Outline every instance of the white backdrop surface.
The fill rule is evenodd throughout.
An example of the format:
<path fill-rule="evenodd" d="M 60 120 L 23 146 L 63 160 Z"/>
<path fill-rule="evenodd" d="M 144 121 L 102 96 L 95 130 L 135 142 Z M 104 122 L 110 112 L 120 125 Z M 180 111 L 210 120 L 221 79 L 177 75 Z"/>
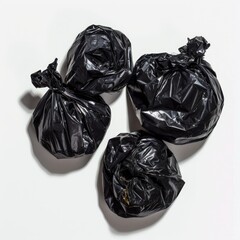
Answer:
<path fill-rule="evenodd" d="M 95 0 L 89 1 L 70 0 L 66 1 L 36 1 L 24 0 L 18 1 L 0 0 L 0 63 L 1 75 L 0 114 L 0 145 L 1 153 L 0 184 L 0 239 L 7 240 L 23 239 L 28 240 L 53 240 L 102 239 L 106 240 L 119 238 L 144 240 L 148 239 L 179 240 L 240 240 L 240 159 L 237 142 L 240 132 L 239 126 L 240 118 L 239 110 L 240 82 L 239 72 L 240 68 L 239 54 L 240 20 L 239 13 L 240 9 L 239 0 L 212 0 L 126 1 Z M 186 183 L 180 195 L 169 210 L 143 219 L 122 219 L 111 213 L 104 203 L 99 179 L 99 167 L 108 139 L 122 132 L 129 132 L 129 125 L 134 124 L 131 111 L 128 107 L 125 88 L 117 99 L 111 103 L 112 117 L 110 126 L 99 148 L 90 160 L 85 164 L 83 159 L 56 160 L 47 153 L 37 143 L 29 123 L 33 109 L 40 97 L 45 93 L 47 89 L 36 89 L 31 85 L 30 74 L 34 71 L 45 68 L 56 56 L 60 61 L 60 69 L 68 50 L 77 34 L 93 23 L 109 26 L 126 34 L 131 39 L 134 63 L 142 54 L 158 52 L 177 52 L 178 48 L 186 43 L 187 39 L 201 34 L 211 43 L 211 47 L 207 50 L 206 57 L 217 74 L 225 96 L 225 103 L 222 115 L 215 130 L 204 144 L 194 144 L 176 147 L 170 146 L 178 159 L 182 175 Z"/>

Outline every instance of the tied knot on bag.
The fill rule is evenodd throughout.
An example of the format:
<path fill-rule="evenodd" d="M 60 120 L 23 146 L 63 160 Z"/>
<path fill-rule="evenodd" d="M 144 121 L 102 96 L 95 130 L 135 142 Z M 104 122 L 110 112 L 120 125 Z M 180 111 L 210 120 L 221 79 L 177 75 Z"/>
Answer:
<path fill-rule="evenodd" d="M 60 92 L 63 88 L 63 83 L 61 75 L 56 71 L 56 70 L 58 63 L 57 64 L 58 59 L 56 58 L 53 62 L 49 64 L 46 70 L 42 71 L 40 70 L 32 74 L 31 75 L 32 84 L 37 88 L 40 88 L 47 87 L 53 90 L 60 90 Z"/>
<path fill-rule="evenodd" d="M 206 51 L 209 47 L 210 45 L 204 37 L 199 36 L 191 39 L 188 38 L 188 43 L 184 46 L 179 48 L 179 51 L 183 54 L 185 54 L 193 58 L 199 58 L 203 57 Z"/>

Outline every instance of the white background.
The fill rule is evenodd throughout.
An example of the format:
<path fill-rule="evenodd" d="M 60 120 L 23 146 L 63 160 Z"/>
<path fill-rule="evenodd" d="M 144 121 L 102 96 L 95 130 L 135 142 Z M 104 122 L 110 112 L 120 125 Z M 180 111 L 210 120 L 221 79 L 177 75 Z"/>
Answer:
<path fill-rule="evenodd" d="M 238 0 L 206 0 L 196 1 L 192 0 L 138 1 L 123 0 L 119 1 L 108 0 L 90 1 L 50 1 L 44 0 L 37 2 L 24 0 L 18 1 L 0 0 L 0 67 L 1 71 L 0 118 L 0 147 L 1 151 L 0 184 L 0 239 L 7 240 L 43 240 L 112 239 L 124 237 L 124 239 L 203 240 L 240 240 L 240 160 L 237 142 L 240 133 L 239 129 L 240 65 L 239 57 L 240 41 L 239 15 L 240 9 Z M 207 50 L 206 59 L 217 73 L 225 96 L 225 103 L 222 115 L 217 126 L 205 144 L 192 144 L 187 146 L 171 147 L 179 161 L 182 174 L 186 184 L 178 198 L 167 212 L 140 219 L 122 219 L 111 213 L 104 203 L 98 177 L 101 158 L 109 138 L 115 137 L 119 132 L 129 132 L 129 118 L 134 125 L 131 110 L 127 108 L 126 90 L 111 104 L 112 114 L 111 124 L 104 139 L 95 154 L 84 167 L 84 159 L 56 160 L 43 150 L 37 143 L 29 124 L 33 109 L 40 96 L 45 93 L 46 89 L 37 90 L 31 85 L 30 74 L 34 71 L 45 68 L 55 57 L 59 57 L 60 69 L 67 52 L 77 34 L 93 23 L 104 25 L 120 30 L 128 36 L 132 43 L 134 63 L 142 54 L 156 52 L 177 52 L 177 48 L 185 44 L 187 38 L 202 35 L 211 43 L 211 47 Z"/>

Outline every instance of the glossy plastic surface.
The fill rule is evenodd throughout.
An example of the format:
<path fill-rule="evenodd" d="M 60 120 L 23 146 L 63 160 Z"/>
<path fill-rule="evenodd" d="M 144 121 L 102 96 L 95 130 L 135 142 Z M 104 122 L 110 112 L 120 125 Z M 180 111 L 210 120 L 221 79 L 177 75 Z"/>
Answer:
<path fill-rule="evenodd" d="M 180 192 L 184 184 L 179 169 L 178 164 L 173 154 L 163 142 L 144 132 L 140 131 L 141 132 L 125 133 L 119 134 L 118 136 L 109 140 L 105 153 L 103 161 L 104 193 L 106 202 L 110 209 L 119 216 L 127 218 L 132 217 L 143 217 L 164 209 L 171 205 Z"/>
<path fill-rule="evenodd" d="M 126 85 L 130 79 L 132 71 L 132 65 L 131 44 L 128 38 L 122 33 L 120 31 L 114 30 L 108 27 L 96 25 L 92 25 L 78 35 L 67 55 L 67 73 L 65 81 L 71 88 L 76 90 L 90 92 L 93 94 L 100 94 L 106 92 L 118 91 Z"/>
<path fill-rule="evenodd" d="M 183 144 L 198 141 L 207 138 L 214 128 L 220 116 L 223 106 L 224 99 L 223 94 L 215 73 L 208 62 L 203 59 L 206 49 L 211 45 L 202 37 L 196 37 L 188 41 L 187 45 L 179 48 L 180 54 L 176 55 L 166 53 L 142 55 L 137 62 L 134 68 L 132 77 L 128 89 L 130 97 L 136 109 L 137 115 L 143 127 L 147 130 L 159 136 L 164 140 L 177 144 Z"/>
<path fill-rule="evenodd" d="M 39 102 L 33 114 L 32 121 L 35 128 L 38 140 L 45 148 L 57 158 L 74 157 L 80 156 L 84 154 L 90 154 L 95 151 L 103 138 L 110 122 L 111 115 L 109 106 L 106 104 L 100 96 L 93 96 L 89 93 L 75 92 L 71 90 L 63 83 L 60 74 L 56 71 L 57 63 L 57 59 L 52 63 L 48 67 L 44 72 L 39 71 L 31 75 L 32 82 L 35 87 L 48 87 L 49 89 Z"/>

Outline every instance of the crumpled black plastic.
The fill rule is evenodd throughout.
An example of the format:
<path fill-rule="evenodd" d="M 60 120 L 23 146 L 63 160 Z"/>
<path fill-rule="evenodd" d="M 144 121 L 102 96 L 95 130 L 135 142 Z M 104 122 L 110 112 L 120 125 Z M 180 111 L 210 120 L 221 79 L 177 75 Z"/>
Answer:
<path fill-rule="evenodd" d="M 100 94 L 106 92 L 118 91 L 126 85 L 130 79 L 132 71 L 132 65 L 131 44 L 128 38 L 122 33 L 120 31 L 114 30 L 108 27 L 97 25 L 92 25 L 78 35 L 67 55 L 67 72 L 65 80 L 68 86 L 76 90 L 85 91 L 94 94 Z"/>
<path fill-rule="evenodd" d="M 38 88 L 44 87 L 48 87 L 49 89 L 40 101 L 35 110 L 32 117 L 32 121 L 35 128 L 38 141 L 52 154 L 57 158 L 76 157 L 86 154 L 90 154 L 95 151 L 103 138 L 110 122 L 111 113 L 109 107 L 100 96 L 94 96 L 89 93 L 79 92 L 75 92 L 69 89 L 62 81 L 60 74 L 56 71 L 57 63 L 57 59 L 52 63 L 48 67 L 44 72 L 39 71 L 31 75 L 33 85 Z"/>
<path fill-rule="evenodd" d="M 176 55 L 166 53 L 142 55 L 134 66 L 133 75 L 128 86 L 128 91 L 131 99 L 136 109 L 136 113 L 143 127 L 147 130 L 159 136 L 164 140 L 177 144 L 183 144 L 201 140 L 207 138 L 214 128 L 220 116 L 223 107 L 224 97 L 215 73 L 208 62 L 203 59 L 206 49 L 211 45 L 202 37 L 196 37 L 188 41 L 187 45 L 179 48 L 180 54 Z"/>
<path fill-rule="evenodd" d="M 125 133 L 120 134 L 116 137 L 109 140 L 104 156 L 103 161 L 104 192 L 105 200 L 110 209 L 119 216 L 127 218 L 132 217 L 143 217 L 164 209 L 170 206 L 177 197 L 184 185 L 177 162 L 173 154 L 162 141 L 140 130 L 139 132 Z"/>

